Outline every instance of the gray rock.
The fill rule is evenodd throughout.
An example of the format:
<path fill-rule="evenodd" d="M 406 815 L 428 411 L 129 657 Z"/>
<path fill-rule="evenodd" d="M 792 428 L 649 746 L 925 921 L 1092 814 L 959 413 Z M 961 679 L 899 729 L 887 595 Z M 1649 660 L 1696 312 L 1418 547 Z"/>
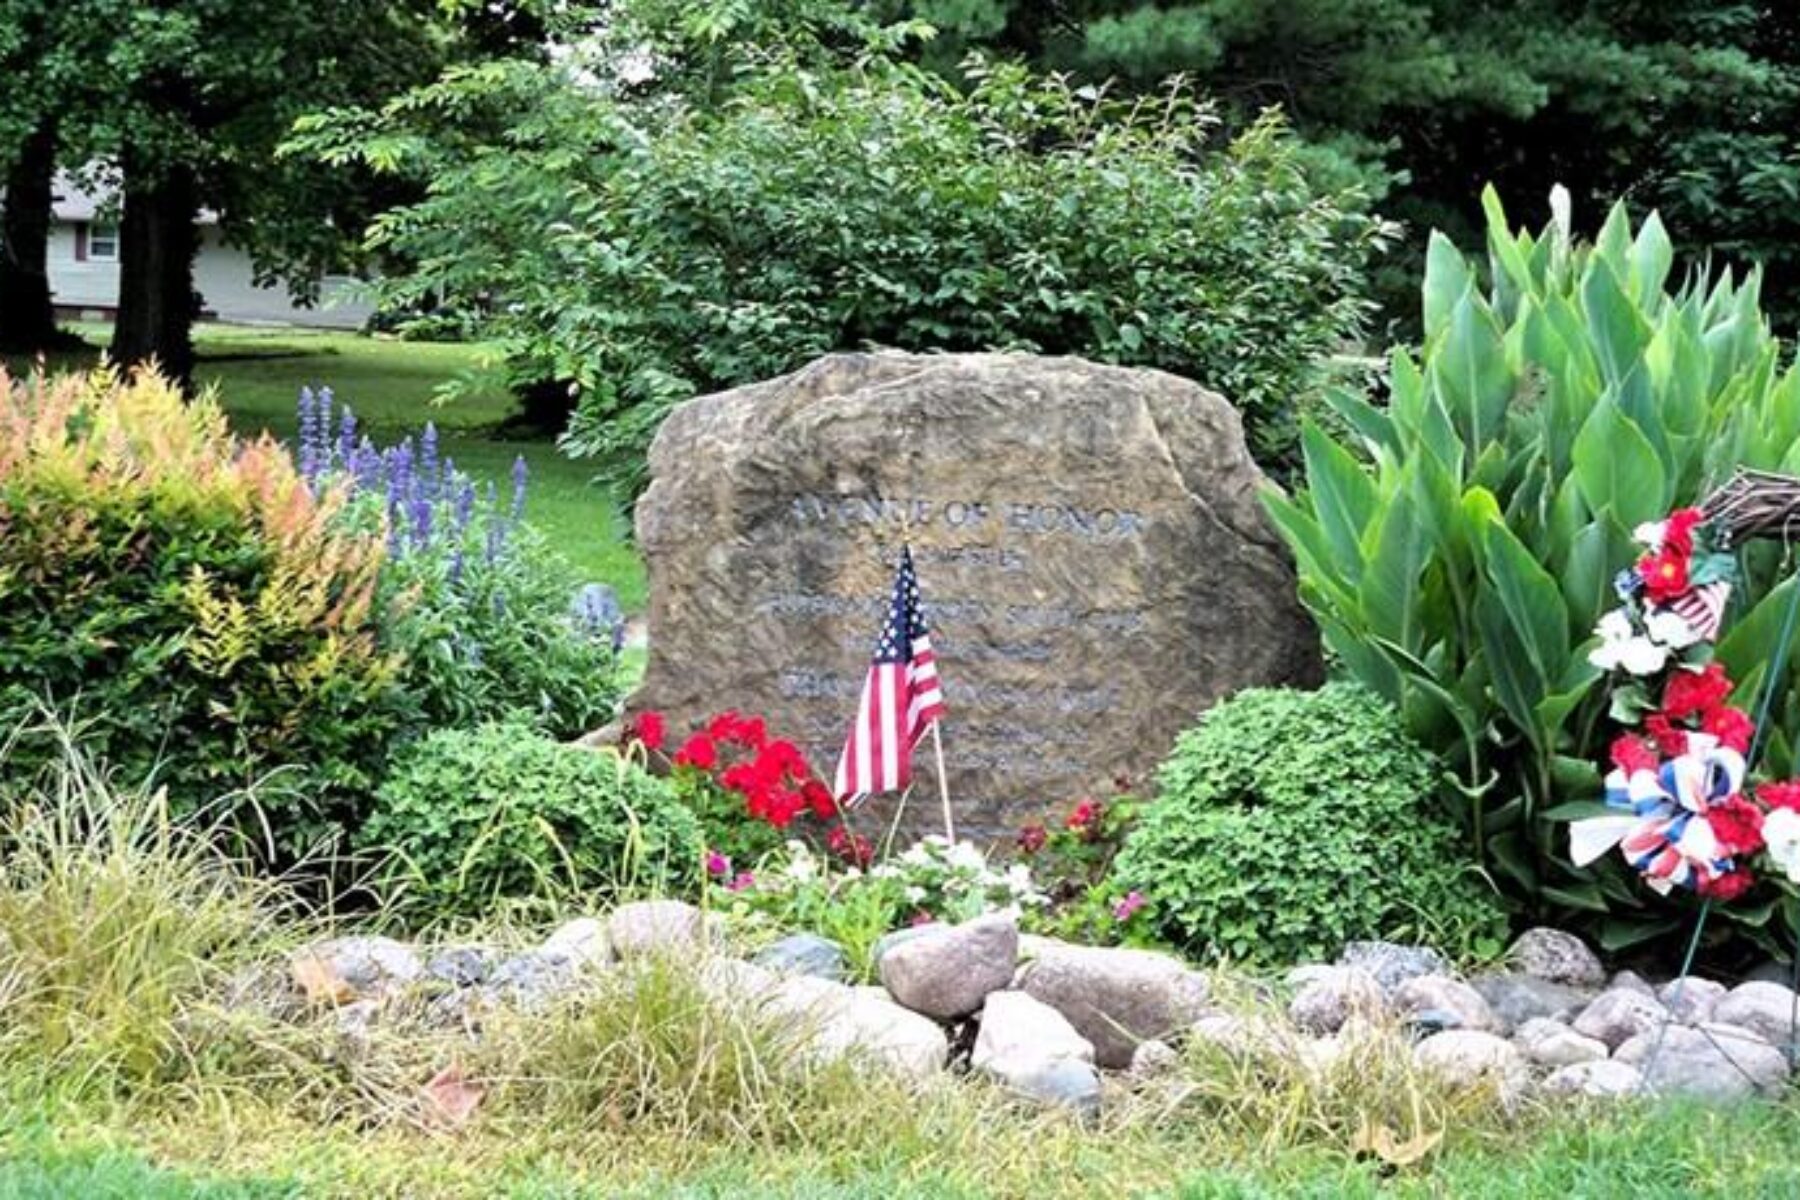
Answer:
<path fill-rule="evenodd" d="M 1748 1029 L 1773 1046 L 1784 1047 L 1795 1041 L 1796 994 L 1782 984 L 1763 981 L 1753 981 L 1738 985 L 1717 1002 L 1710 1015 L 1711 1020 Z"/>
<path fill-rule="evenodd" d="M 837 943 L 813 933 L 796 933 L 783 938 L 759 951 L 752 960 L 757 965 L 782 974 L 811 976 L 841 982 L 849 979 L 849 967 L 846 953 Z"/>
<path fill-rule="evenodd" d="M 1523 1054 L 1509 1041 L 1490 1033 L 1468 1030 L 1452 1030 L 1428 1037 L 1414 1047 L 1414 1057 L 1419 1066 L 1453 1088 L 1492 1086 L 1503 1100 L 1511 1100 L 1521 1095 L 1529 1081 L 1529 1069 Z"/>
<path fill-rule="evenodd" d="M 889 948 L 880 960 L 879 973 L 882 983 L 897 1002 L 912 1010 L 944 1021 L 977 1012 L 988 994 L 1010 986 L 1017 966 L 1018 932 L 1016 917 L 990 914 L 956 926 L 947 925 Z"/>
<path fill-rule="evenodd" d="M 605 921 L 605 940 L 620 958 L 631 958 L 703 946 L 706 935 L 703 915 L 700 910 L 685 902 L 670 900 L 628 902 L 613 910 Z"/>
<path fill-rule="evenodd" d="M 1574 1063 L 1557 1068 L 1541 1082 L 1540 1089 L 1546 1095 L 1562 1097 L 1627 1098 L 1642 1094 L 1645 1086 L 1642 1072 L 1636 1067 L 1622 1062 L 1607 1060 L 1593 1060 Z"/>
<path fill-rule="evenodd" d="M 1201 1017 L 1191 1025 L 1187 1033 L 1187 1040 L 1192 1045 L 1209 1048 L 1232 1059 L 1251 1060 L 1297 1055 L 1299 1040 L 1293 1031 L 1265 1018 L 1224 1013 L 1212 1013 Z"/>
<path fill-rule="evenodd" d="M 765 1002 L 767 1009 L 786 1019 L 797 1032 L 803 1051 L 816 1063 L 857 1058 L 910 1077 L 923 1078 L 940 1073 L 948 1058 L 948 1040 L 936 1022 L 893 1003 L 880 989 L 858 989 L 810 976 L 789 976 L 779 980 Z"/>
<path fill-rule="evenodd" d="M 936 921 L 902 928 L 882 935 L 875 943 L 871 951 L 871 960 L 878 973 L 881 964 L 888 952 L 896 947 L 923 936 L 928 936 L 938 931 L 941 926 Z M 1025 942 L 1029 938 L 1021 938 L 1021 943 Z"/>
<path fill-rule="evenodd" d="M 1031 1060 L 1014 1073 L 999 1078 L 1009 1091 L 1040 1105 L 1070 1109 L 1085 1120 L 1092 1120 L 1099 1115 L 1102 1099 L 1100 1074 L 1092 1064 L 1073 1059 L 1059 1058 Z"/>
<path fill-rule="evenodd" d="M 1604 984 L 1606 977 L 1603 965 L 1591 949 L 1579 937 L 1547 927 L 1535 927 L 1520 935 L 1508 952 L 1508 960 L 1517 972 L 1540 979 L 1572 986 L 1598 988 Z"/>
<path fill-rule="evenodd" d="M 1716 1006 L 1728 991 L 1725 985 L 1716 981 L 1691 976 L 1684 979 L 1672 980 L 1659 990 L 1658 998 L 1670 1012 L 1674 1020 L 1684 1024 L 1698 1024 L 1711 1019 Z"/>
<path fill-rule="evenodd" d="M 381 998 L 402 989 L 420 979 L 426 968 L 412 945 L 382 936 L 349 936 L 317 943 L 295 955 L 295 964 L 309 957 L 349 990 L 350 1000 Z"/>
<path fill-rule="evenodd" d="M 1557 1068 L 1606 1059 L 1610 1050 L 1603 1041 L 1577 1033 L 1563 1022 L 1534 1017 L 1514 1033 L 1514 1041 L 1530 1061 L 1538 1065 Z"/>
<path fill-rule="evenodd" d="M 610 961 L 612 953 L 604 925 L 597 918 L 585 917 L 572 920 L 557 928 L 543 943 L 540 948 L 544 954 L 565 959 L 578 968 Z"/>
<path fill-rule="evenodd" d="M 1615 1049 L 1635 1036 L 1661 1027 L 1670 1020 L 1668 1010 L 1653 996 L 1633 989 L 1616 989 L 1603 992 L 1578 1015 L 1572 1025 L 1575 1032 L 1601 1041 L 1610 1049 Z"/>
<path fill-rule="evenodd" d="M 1020 986 L 1032 996 L 1058 1010 L 1095 1048 L 1097 1065 L 1110 1069 L 1127 1067 L 1139 1041 L 1164 1037 L 1188 1027 L 1205 1012 L 1209 991 L 1207 977 L 1169 956 L 1146 950 L 1072 947 L 1047 951 L 1020 972 Z"/>
<path fill-rule="evenodd" d="M 1405 980 L 1392 994 L 1391 1009 L 1401 1018 L 1419 1022 L 1431 1014 L 1430 1023 L 1440 1029 L 1497 1030 L 1498 1022 L 1486 1000 L 1469 985 L 1441 974 L 1428 974 Z"/>
<path fill-rule="evenodd" d="M 1521 974 L 1506 973 L 1477 976 L 1469 984 L 1486 1000 L 1497 1021 L 1501 1032 L 1519 1028 L 1532 1019 L 1571 1020 L 1592 1001 L 1597 993 Z"/>
<path fill-rule="evenodd" d="M 474 986 L 485 981 L 495 961 L 495 953 L 483 947 L 462 946 L 441 949 L 426 963 L 425 974 L 429 979 L 458 988 Z"/>
<path fill-rule="evenodd" d="M 1390 995 L 1409 980 L 1424 976 L 1449 974 L 1451 965 L 1442 955 L 1429 947 L 1377 941 L 1353 941 L 1346 944 L 1337 961 L 1337 965 L 1358 968 L 1366 972 Z"/>
<path fill-rule="evenodd" d="M 1149 774 L 1196 713 L 1245 686 L 1316 682 L 1323 676 L 1316 631 L 1297 598 L 1292 559 L 1259 501 L 1264 477 L 1246 449 L 1239 416 L 1226 399 L 1172 374 L 1021 354 L 834 353 L 784 377 L 677 404 L 661 424 L 648 456 L 650 483 L 635 507 L 635 531 L 649 571 L 650 654 L 644 682 L 629 711 L 661 710 L 674 728 L 698 727 L 725 697 L 780 729 L 822 729 L 804 749 L 823 762 L 842 744 L 843 700 L 832 688 L 784 686 L 797 671 L 819 672 L 821 649 L 867 640 L 868 605 L 890 586 L 902 530 L 911 545 L 929 602 L 957 600 L 934 610 L 940 633 L 958 642 L 959 752 L 946 758 L 961 831 L 982 841 L 1039 813 L 1046 796 L 1081 796 L 1096 780 Z M 1056 712 L 1056 753 L 1018 753 L 1022 695 Z M 865 805 L 869 828 L 889 823 L 899 797 L 879 796 Z M 934 829 L 932 805 L 908 805 L 903 834 Z M 1053 631 L 1057 653 L 1040 652 Z"/>
<path fill-rule="evenodd" d="M 1139 1044 L 1133 1054 L 1128 1073 L 1135 1079 L 1143 1080 L 1164 1076 L 1173 1071 L 1180 1063 L 1180 1054 L 1174 1047 L 1161 1040 L 1151 1039 Z"/>
<path fill-rule="evenodd" d="M 1353 1016 L 1374 1017 L 1385 1012 L 1385 1000 L 1382 990 L 1373 977 L 1359 968 L 1337 967 L 1329 974 L 1320 975 L 1301 987 L 1290 1003 L 1288 1009 L 1290 1019 L 1301 1031 L 1320 1036 L 1335 1033 Z"/>
<path fill-rule="evenodd" d="M 1094 1048 L 1058 1011 L 1022 992 L 1006 990 L 989 993 L 982 1007 L 979 1030 L 971 1057 L 971 1067 L 994 1077 L 1010 1090 L 1041 1103 L 1070 1108 L 1086 1116 L 1096 1115 L 1100 1104 L 1100 1082 L 1093 1066 Z"/>
<path fill-rule="evenodd" d="M 1632 970 L 1622 970 L 1615 973 L 1608 981 L 1605 990 L 1631 990 L 1653 998 L 1657 996 L 1657 988 L 1642 976 Z"/>
<path fill-rule="evenodd" d="M 579 983 L 580 972 L 568 958 L 539 951 L 528 951 L 502 961 L 491 970 L 481 990 L 487 999 L 514 1003 L 529 1010 L 540 1007 L 553 999 L 574 989 Z"/>
<path fill-rule="evenodd" d="M 1284 985 L 1293 992 L 1298 992 L 1314 982 L 1334 978 L 1342 968 L 1335 964 L 1301 964 L 1287 971 L 1283 978 Z"/>
<path fill-rule="evenodd" d="M 1618 1048 L 1614 1060 L 1640 1068 L 1648 1079 L 1648 1088 L 1658 1094 L 1691 1096 L 1702 1099 L 1726 1101 L 1742 1099 L 1758 1094 L 1777 1095 L 1790 1075 L 1786 1056 L 1753 1033 L 1737 1027 L 1710 1022 L 1696 1027 L 1674 1025 L 1640 1034 Z"/>

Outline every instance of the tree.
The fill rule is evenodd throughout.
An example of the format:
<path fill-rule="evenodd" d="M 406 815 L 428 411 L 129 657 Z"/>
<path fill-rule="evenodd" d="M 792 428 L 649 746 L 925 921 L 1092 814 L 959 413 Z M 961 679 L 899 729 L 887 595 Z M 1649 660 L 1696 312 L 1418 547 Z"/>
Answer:
<path fill-rule="evenodd" d="M 1246 121 L 1268 104 L 1280 104 L 1303 134 L 1327 151 L 1320 169 L 1376 171 L 1394 185 L 1385 210 L 1409 222 L 1417 239 L 1435 225 L 1465 237 L 1481 229 L 1477 195 L 1486 181 L 1515 196 L 1544 195 L 1558 182 L 1570 188 L 1579 211 L 1602 212 L 1620 196 L 1665 209 L 1677 238 L 1701 253 L 1720 252 L 1764 262 L 1772 301 L 1785 320 L 1800 316 L 1800 273 L 1794 266 L 1797 200 L 1800 194 L 1800 19 L 1792 5 L 1711 0 L 1298 0 L 1196 0 L 1168 5 L 1125 0 L 883 0 L 881 12 L 921 17 L 941 28 L 932 61 L 950 63 L 969 46 L 990 46 L 1092 79 L 1113 78 L 1143 90 L 1180 71 Z"/>

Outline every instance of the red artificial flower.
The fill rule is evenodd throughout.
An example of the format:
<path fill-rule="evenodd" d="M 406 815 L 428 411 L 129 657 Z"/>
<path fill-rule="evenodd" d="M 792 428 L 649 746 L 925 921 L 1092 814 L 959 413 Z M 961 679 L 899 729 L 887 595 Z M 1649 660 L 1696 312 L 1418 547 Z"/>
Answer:
<path fill-rule="evenodd" d="M 829 788 L 817 780 L 808 780 L 801 789 L 801 794 L 814 816 L 821 820 L 829 820 L 837 815 L 838 805 Z"/>
<path fill-rule="evenodd" d="M 1782 808 L 1800 811 L 1800 781 L 1766 783 L 1758 785 L 1756 789 L 1756 796 L 1762 803 L 1772 809 Z"/>
<path fill-rule="evenodd" d="M 720 776 L 720 783 L 726 788 L 748 796 L 763 789 L 768 783 L 754 765 L 749 763 L 736 763 L 726 769 Z"/>
<path fill-rule="evenodd" d="M 1021 851 L 1028 855 L 1035 854 L 1043 848 L 1047 841 L 1048 834 L 1044 826 L 1037 824 L 1022 826 L 1017 836 L 1017 844 Z"/>
<path fill-rule="evenodd" d="M 1734 795 L 1708 808 L 1706 816 L 1722 855 L 1731 857 L 1753 854 L 1764 845 L 1761 810 L 1740 795 Z"/>
<path fill-rule="evenodd" d="M 1665 553 L 1673 550 L 1684 558 L 1690 557 L 1693 549 L 1692 531 L 1704 520 L 1700 509 L 1690 507 L 1674 511 L 1668 517 L 1665 524 L 1661 547 Z"/>
<path fill-rule="evenodd" d="M 717 764 L 717 748 L 715 742 L 704 733 L 696 733 L 689 738 L 677 752 L 674 758 L 676 765 L 693 766 L 710 772 Z"/>
<path fill-rule="evenodd" d="M 1704 714 L 1720 706 L 1732 691 L 1733 684 L 1726 674 L 1723 665 L 1715 661 L 1709 663 L 1699 672 L 1682 669 L 1672 672 L 1665 689 L 1662 709 L 1671 720 L 1679 720 L 1692 716 Z"/>
<path fill-rule="evenodd" d="M 1091 799 L 1084 799 L 1072 810 L 1065 822 L 1066 828 L 1077 831 L 1085 829 L 1097 821 L 1099 814 L 1099 805 Z"/>
<path fill-rule="evenodd" d="M 1749 715 L 1742 710 L 1727 706 L 1720 706 L 1706 713 L 1702 723 L 1703 731 L 1718 738 L 1720 744 L 1741 754 L 1747 753 L 1754 734 L 1754 724 Z"/>
<path fill-rule="evenodd" d="M 803 755 L 790 741 L 775 740 L 764 743 L 758 752 L 756 760 L 759 771 L 764 772 L 766 778 L 779 781 L 784 773 L 793 775 L 796 779 L 805 777 L 809 771 Z"/>
<path fill-rule="evenodd" d="M 1666 757 L 1676 757 L 1686 753 L 1687 747 L 1687 732 L 1674 726 L 1665 713 L 1654 712 L 1647 715 L 1644 722 L 1646 730 L 1654 740 L 1662 755 Z"/>
<path fill-rule="evenodd" d="M 637 716 L 632 723 L 628 735 L 629 739 L 643 744 L 649 751 L 658 751 L 662 749 L 666 736 L 666 724 L 663 715 L 656 711 L 645 711 Z"/>
<path fill-rule="evenodd" d="M 1610 752 L 1612 764 L 1629 775 L 1644 770 L 1655 772 L 1660 765 L 1660 757 L 1654 747 L 1636 735 L 1627 734 L 1619 736 L 1612 744 Z"/>
<path fill-rule="evenodd" d="M 706 731 L 709 736 L 719 741 L 733 740 L 740 718 L 735 710 L 728 710 L 714 716 L 709 723 Z"/>
<path fill-rule="evenodd" d="M 1689 589 L 1688 556 L 1666 548 L 1661 552 L 1643 556 L 1635 566 L 1644 583 L 1646 595 L 1654 602 L 1663 603 L 1673 599 Z"/>
<path fill-rule="evenodd" d="M 1737 899 L 1753 887 L 1756 880 L 1748 870 L 1741 868 L 1713 876 L 1710 880 L 1702 879 L 1697 885 L 1697 890 L 1700 895 L 1723 902 L 1729 902 Z"/>

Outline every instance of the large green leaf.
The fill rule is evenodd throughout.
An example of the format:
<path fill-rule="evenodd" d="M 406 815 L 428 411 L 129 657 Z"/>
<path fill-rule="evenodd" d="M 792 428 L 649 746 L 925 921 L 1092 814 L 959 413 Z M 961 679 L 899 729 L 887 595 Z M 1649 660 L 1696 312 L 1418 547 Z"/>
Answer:
<path fill-rule="evenodd" d="M 1360 575 L 1362 554 L 1360 546 L 1380 503 L 1376 486 L 1353 455 L 1328 436 L 1310 420 L 1302 428 L 1302 447 L 1313 511 L 1348 581 L 1354 584 Z"/>
<path fill-rule="evenodd" d="M 1475 454 L 1502 432 L 1502 424 L 1517 381 L 1507 361 L 1504 334 L 1489 307 L 1471 289 L 1457 301 L 1431 361 L 1429 375 L 1465 445 Z"/>
<path fill-rule="evenodd" d="M 1582 300 L 1603 372 L 1610 383 L 1621 381 L 1639 361 L 1651 338 L 1651 328 L 1630 296 L 1626 293 L 1612 267 L 1598 258 L 1591 262 L 1583 285 Z"/>
<path fill-rule="evenodd" d="M 1421 595 L 1420 575 L 1430 555 L 1430 532 L 1427 524 L 1417 518 L 1410 491 L 1403 490 L 1393 495 L 1364 546 L 1368 567 L 1360 582 L 1358 595 L 1369 633 L 1415 650 L 1423 642 L 1423 631 L 1418 619 Z"/>
<path fill-rule="evenodd" d="M 1665 514 L 1671 506 L 1667 476 L 1657 453 L 1634 424 L 1622 415 L 1615 404 L 1603 399 L 1594 409 L 1576 439 L 1573 468 L 1589 507 L 1597 513 L 1610 511 L 1627 529 Z"/>
<path fill-rule="evenodd" d="M 1425 337 L 1428 342 L 1446 327 L 1457 304 L 1474 285 L 1464 256 L 1452 241 L 1434 229 L 1428 239 L 1425 275 L 1423 285 L 1423 316 Z"/>
<path fill-rule="evenodd" d="M 1561 672 L 1569 655 L 1569 613 L 1556 580 L 1537 561 L 1532 552 L 1523 545 L 1503 523 L 1491 522 L 1483 530 L 1484 559 L 1488 576 L 1520 642 L 1541 677 L 1549 680 Z"/>

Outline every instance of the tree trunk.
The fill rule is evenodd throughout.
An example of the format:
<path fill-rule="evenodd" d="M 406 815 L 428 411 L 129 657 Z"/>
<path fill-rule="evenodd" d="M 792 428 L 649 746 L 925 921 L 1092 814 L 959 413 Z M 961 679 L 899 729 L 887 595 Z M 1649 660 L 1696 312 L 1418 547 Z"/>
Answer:
<path fill-rule="evenodd" d="M 120 365 L 154 362 L 165 375 L 191 391 L 193 365 L 192 326 L 200 308 L 193 286 L 193 266 L 197 251 L 197 184 L 191 167 L 175 165 L 148 179 L 128 155 L 124 164 L 125 185 L 120 234 L 120 283 L 118 308 L 110 355 Z"/>
<path fill-rule="evenodd" d="M 52 212 L 52 185 L 57 134 L 53 123 L 45 120 L 25 142 L 15 165 L 5 178 L 4 212 L 0 214 L 0 350 L 33 352 L 50 348 L 58 341 L 47 271 L 47 242 Z"/>

